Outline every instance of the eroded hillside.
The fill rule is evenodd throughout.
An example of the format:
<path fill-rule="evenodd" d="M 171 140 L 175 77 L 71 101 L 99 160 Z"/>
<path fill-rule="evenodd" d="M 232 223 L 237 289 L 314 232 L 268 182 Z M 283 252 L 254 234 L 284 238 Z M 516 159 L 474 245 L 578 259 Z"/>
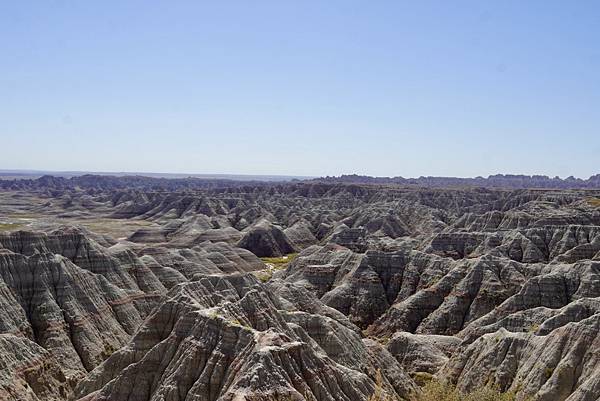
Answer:
<path fill-rule="evenodd" d="M 127 400 L 131 401 L 250 400 L 367 400 L 375 394 L 394 401 L 417 398 L 422 385 L 430 380 L 449 383 L 468 393 L 490 384 L 520 400 L 595 400 L 600 398 L 600 346 L 600 190 L 451 189 L 315 182 L 277 184 L 212 182 L 208 184 L 144 180 L 110 185 L 116 179 L 81 178 L 75 186 L 45 177 L 28 183 L 3 184 L 0 201 L 0 398 L 10 400 Z"/>

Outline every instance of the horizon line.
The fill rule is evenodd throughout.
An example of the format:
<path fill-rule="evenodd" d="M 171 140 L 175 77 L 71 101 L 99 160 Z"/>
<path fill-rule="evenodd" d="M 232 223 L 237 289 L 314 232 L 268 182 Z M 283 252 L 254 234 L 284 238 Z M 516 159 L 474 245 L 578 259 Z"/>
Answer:
<path fill-rule="evenodd" d="M 406 177 L 399 175 L 389 175 L 389 176 L 354 173 L 341 173 L 337 175 L 332 175 L 328 174 L 319 176 L 309 175 L 279 174 L 259 174 L 237 173 L 189 173 L 126 171 L 63 170 L 23 169 L 4 169 L 0 168 L 0 175 L 16 174 L 17 175 L 41 175 L 68 176 L 70 177 L 88 175 L 123 176 L 142 176 L 154 178 L 212 178 L 229 178 L 233 177 L 256 178 L 303 179 L 335 178 L 350 177 L 354 176 L 359 177 L 365 177 L 377 179 L 393 179 L 416 180 L 426 178 L 476 179 L 486 179 L 497 176 L 506 176 L 541 177 L 552 179 L 568 180 L 569 178 L 579 180 L 588 180 L 600 173 L 592 174 L 587 178 L 571 175 L 563 178 L 557 175 L 551 176 L 544 174 L 499 173 L 484 175 L 471 176 L 431 175 L 422 175 L 418 177 Z"/>

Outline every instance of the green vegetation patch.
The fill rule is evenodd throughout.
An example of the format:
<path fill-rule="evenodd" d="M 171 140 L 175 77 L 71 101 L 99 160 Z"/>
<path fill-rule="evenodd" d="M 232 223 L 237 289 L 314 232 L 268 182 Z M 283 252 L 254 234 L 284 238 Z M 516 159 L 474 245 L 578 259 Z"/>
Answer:
<path fill-rule="evenodd" d="M 279 257 L 265 257 L 261 258 L 262 261 L 273 269 L 276 270 L 281 270 L 286 268 L 288 264 L 292 262 L 297 256 L 297 253 L 292 253 L 287 255 Z"/>
<path fill-rule="evenodd" d="M 259 258 L 266 264 L 267 268 L 263 270 L 253 272 L 256 277 L 263 282 L 268 282 L 272 277 L 274 272 L 276 271 L 285 269 L 297 256 L 297 253 L 292 253 L 287 255 L 279 257 L 265 257 Z"/>
<path fill-rule="evenodd" d="M 3 231 L 12 231 L 17 229 L 25 225 L 24 223 L 0 223 L 0 232 Z"/>

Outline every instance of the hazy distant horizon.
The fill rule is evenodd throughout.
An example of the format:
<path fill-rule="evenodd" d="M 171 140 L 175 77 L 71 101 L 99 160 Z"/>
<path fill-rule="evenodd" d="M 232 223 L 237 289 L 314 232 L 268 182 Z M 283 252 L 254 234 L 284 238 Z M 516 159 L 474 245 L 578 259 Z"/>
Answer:
<path fill-rule="evenodd" d="M 61 171 L 28 169 L 0 169 L 0 177 L 7 176 L 39 177 L 45 175 L 68 178 L 73 176 L 90 175 L 121 176 L 141 176 L 161 178 L 186 178 L 190 177 L 194 178 L 217 179 L 235 179 L 252 180 L 279 181 L 295 179 L 307 179 L 318 178 L 313 176 L 302 176 L 269 174 L 260 174 L 256 175 L 248 174 L 210 173 L 179 173 L 157 172 L 129 171 L 81 171 L 71 170 Z"/>
<path fill-rule="evenodd" d="M 425 177 L 440 178 L 454 178 L 463 179 L 486 178 L 497 175 L 546 176 L 550 178 L 555 178 L 555 176 L 540 174 L 505 173 L 501 172 L 487 175 L 471 176 L 428 176 L 424 175 L 416 176 L 389 175 L 373 176 L 366 174 L 357 173 L 339 174 L 333 174 L 317 176 L 285 175 L 275 174 L 252 174 L 220 173 L 180 173 L 140 171 L 86 171 L 68 170 L 62 171 L 27 169 L 4 169 L 0 168 L 0 178 L 13 175 L 17 176 L 21 175 L 25 177 L 39 177 L 45 175 L 68 178 L 74 176 L 79 176 L 88 174 L 95 175 L 120 176 L 141 176 L 163 178 L 186 178 L 191 177 L 196 178 L 215 179 L 253 180 L 276 181 L 280 181 L 297 179 L 300 180 L 330 177 L 340 177 L 346 175 L 353 175 L 377 178 L 393 178 L 416 179 Z M 600 171 L 585 177 L 581 177 L 573 175 L 558 177 L 563 180 L 569 177 L 586 180 L 600 173 Z"/>

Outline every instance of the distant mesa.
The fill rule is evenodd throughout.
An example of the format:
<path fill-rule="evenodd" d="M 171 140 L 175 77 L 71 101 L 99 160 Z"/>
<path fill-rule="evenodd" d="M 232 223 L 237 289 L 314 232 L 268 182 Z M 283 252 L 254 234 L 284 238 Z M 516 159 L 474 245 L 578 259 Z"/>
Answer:
<path fill-rule="evenodd" d="M 150 173 L 102 173 L 98 174 L 69 172 L 43 172 L 12 170 L 0 170 L 0 189 L 72 189 L 77 188 L 114 189 L 151 188 L 157 190 L 207 189 L 241 187 L 247 185 L 277 185 L 289 183 L 371 184 L 439 188 L 466 188 L 470 187 L 520 189 L 600 189 L 600 173 L 585 179 L 570 176 L 564 179 L 542 175 L 521 175 L 501 174 L 491 175 L 486 178 L 480 176 L 472 178 L 422 176 L 417 178 L 389 177 L 375 177 L 356 174 L 315 178 L 298 176 L 254 175 L 228 175 L 224 174 L 202 175 L 193 175 Z"/>
<path fill-rule="evenodd" d="M 600 174 L 593 175 L 587 179 L 576 178 L 572 176 L 562 179 L 558 177 L 551 178 L 544 175 L 517 175 L 503 174 L 491 175 L 486 178 L 480 176 L 473 178 L 443 177 L 424 177 L 414 178 L 392 177 L 376 177 L 352 174 L 331 177 L 329 176 L 315 179 L 315 181 L 322 182 L 356 184 L 374 184 L 407 185 L 444 188 L 457 187 L 511 188 L 568 189 L 600 188 Z"/>

